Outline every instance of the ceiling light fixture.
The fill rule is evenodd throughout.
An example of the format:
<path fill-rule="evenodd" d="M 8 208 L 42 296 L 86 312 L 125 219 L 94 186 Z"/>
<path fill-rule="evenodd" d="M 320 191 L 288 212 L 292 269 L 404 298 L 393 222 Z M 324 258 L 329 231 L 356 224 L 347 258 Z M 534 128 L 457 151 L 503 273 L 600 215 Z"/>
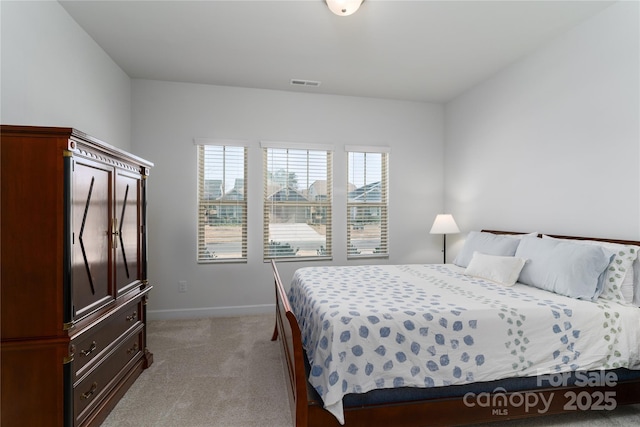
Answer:
<path fill-rule="evenodd" d="M 364 0 L 325 0 L 327 5 L 331 11 L 335 14 L 339 16 L 347 16 L 352 14 L 356 12 L 362 4 Z"/>

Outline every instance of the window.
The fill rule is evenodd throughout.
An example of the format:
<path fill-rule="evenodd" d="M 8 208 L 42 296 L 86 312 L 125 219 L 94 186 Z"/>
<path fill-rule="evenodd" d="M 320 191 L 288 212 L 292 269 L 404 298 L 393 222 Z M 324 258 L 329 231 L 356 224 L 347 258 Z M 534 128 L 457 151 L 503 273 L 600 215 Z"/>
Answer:
<path fill-rule="evenodd" d="M 263 142 L 264 200 L 264 239 L 263 243 L 265 259 L 276 258 L 306 259 L 310 258 L 321 259 L 331 258 L 332 253 L 331 236 L 332 206 L 332 148 L 325 146 L 306 146 L 268 142 Z"/>
<path fill-rule="evenodd" d="M 388 150 L 384 147 L 367 147 L 347 146 L 346 150 L 348 154 L 347 211 L 347 258 L 370 257 L 388 257 Z"/>
<path fill-rule="evenodd" d="M 198 247 L 197 258 L 198 262 L 235 261 L 247 260 L 247 147 L 242 146 L 238 143 L 234 145 L 215 145 L 209 140 L 197 139 L 198 161 Z"/>

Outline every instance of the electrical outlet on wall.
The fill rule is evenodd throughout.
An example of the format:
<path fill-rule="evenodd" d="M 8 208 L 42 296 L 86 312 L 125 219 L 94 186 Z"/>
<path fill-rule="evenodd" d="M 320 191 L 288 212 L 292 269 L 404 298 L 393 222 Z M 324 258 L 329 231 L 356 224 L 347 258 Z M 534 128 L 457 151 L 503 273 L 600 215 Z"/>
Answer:
<path fill-rule="evenodd" d="M 179 281 L 178 284 L 178 292 L 183 293 L 187 292 L 187 282 L 185 281 Z"/>

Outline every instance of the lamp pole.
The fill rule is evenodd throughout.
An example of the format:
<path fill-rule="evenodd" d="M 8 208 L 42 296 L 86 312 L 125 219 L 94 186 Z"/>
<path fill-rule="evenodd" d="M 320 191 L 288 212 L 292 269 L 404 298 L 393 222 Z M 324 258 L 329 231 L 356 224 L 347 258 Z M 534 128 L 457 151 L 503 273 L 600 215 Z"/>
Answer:
<path fill-rule="evenodd" d="M 443 234 L 443 264 L 446 264 L 446 234 Z"/>

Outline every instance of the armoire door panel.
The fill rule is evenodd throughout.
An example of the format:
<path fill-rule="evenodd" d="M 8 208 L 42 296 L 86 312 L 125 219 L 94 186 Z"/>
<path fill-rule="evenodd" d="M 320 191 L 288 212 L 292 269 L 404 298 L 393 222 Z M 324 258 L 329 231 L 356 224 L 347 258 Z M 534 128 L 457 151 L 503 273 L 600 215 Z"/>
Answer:
<path fill-rule="evenodd" d="M 114 299 L 114 293 L 110 284 L 109 258 L 110 250 L 112 211 L 111 201 L 113 168 L 99 163 L 83 160 L 74 161 L 72 181 L 72 219 L 73 223 L 72 256 L 72 295 L 74 311 L 74 319 L 80 318 Z"/>
<path fill-rule="evenodd" d="M 139 209 L 141 176 L 118 170 L 116 172 L 115 207 L 116 229 L 117 229 L 115 255 L 115 281 L 118 294 L 125 292 L 138 284 L 141 279 L 140 263 L 141 249 L 140 227 L 141 223 L 141 213 Z"/>

